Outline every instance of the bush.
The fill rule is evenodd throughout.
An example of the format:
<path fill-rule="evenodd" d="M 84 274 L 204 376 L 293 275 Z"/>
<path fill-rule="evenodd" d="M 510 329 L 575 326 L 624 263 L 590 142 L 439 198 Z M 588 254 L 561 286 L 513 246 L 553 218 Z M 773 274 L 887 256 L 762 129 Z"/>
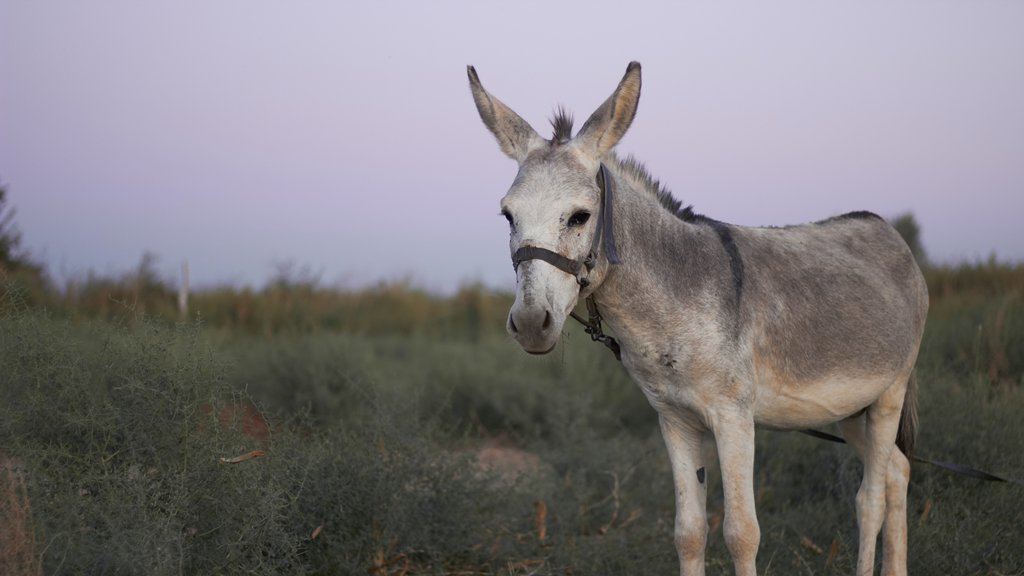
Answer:
<path fill-rule="evenodd" d="M 288 329 L 268 333 L 156 321 L 123 309 L 116 324 L 55 317 L 10 298 L 0 313 L 0 451 L 0 499 L 0 558 L 41 558 L 41 566 L 17 559 L 20 573 L 450 574 L 612 574 L 675 571 L 673 485 L 655 414 L 610 353 L 571 326 L 556 353 L 532 358 L 496 330 L 441 339 L 442 326 L 365 332 Z M 993 286 L 1015 285 L 1014 274 L 998 268 L 998 283 L 971 268 L 962 273 L 930 272 L 929 280 L 967 286 L 934 301 L 919 362 L 921 455 L 1021 477 L 1024 473 L 1020 342 L 1024 334 L 1018 297 Z M 855 566 L 857 543 L 854 497 L 860 481 L 860 465 L 849 449 L 796 434 L 758 430 L 755 483 L 763 539 L 758 564 L 767 574 L 849 574 Z M 1018 485 L 987 485 L 915 464 L 910 491 L 910 571 L 917 573 L 995 574 L 1020 572 L 1024 521 Z M 730 573 L 732 564 L 720 533 L 724 500 L 714 459 L 708 461 L 709 573 Z M 495 301 L 481 296 L 477 321 L 499 310 Z M 441 304 L 423 317 L 443 319 L 459 308 Z M 221 461 L 256 450 L 266 455 L 233 464 Z"/>

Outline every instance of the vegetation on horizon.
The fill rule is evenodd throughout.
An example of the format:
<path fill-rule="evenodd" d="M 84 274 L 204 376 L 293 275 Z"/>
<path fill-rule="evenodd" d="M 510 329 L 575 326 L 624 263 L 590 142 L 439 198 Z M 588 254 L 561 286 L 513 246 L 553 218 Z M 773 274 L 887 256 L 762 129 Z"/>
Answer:
<path fill-rule="evenodd" d="M 178 304 L 179 285 L 157 271 L 158 255 L 144 251 L 135 269 L 117 276 L 103 276 L 90 272 L 57 287 L 45 270 L 21 245 L 22 236 L 14 221 L 15 209 L 9 204 L 6 187 L 0 182 L 0 279 L 28 305 L 44 306 L 57 315 L 122 321 L 142 317 L 173 322 L 201 318 L 206 325 L 268 335 L 280 332 L 325 330 L 380 334 L 431 331 L 436 335 L 452 335 L 467 331 L 473 338 L 485 333 L 503 331 L 503 318 L 513 295 L 491 290 L 477 283 L 463 285 L 454 297 L 443 297 L 420 288 L 410 281 L 386 282 L 364 289 L 347 289 L 323 285 L 317 276 L 282 263 L 264 286 L 257 289 L 228 285 L 191 292 L 188 304 L 189 316 L 184 318 Z M 980 298 L 1024 289 L 1024 263 L 998 263 L 993 256 L 987 261 L 950 266 L 930 265 L 921 238 L 921 229 L 912 213 L 903 213 L 889 220 L 902 236 L 925 271 L 932 300 L 956 293 L 958 298 Z"/>
<path fill-rule="evenodd" d="M 485 335 L 504 334 L 505 317 L 514 295 L 492 290 L 480 284 L 465 284 L 452 296 L 441 296 L 419 288 L 409 281 L 386 283 L 363 289 L 347 289 L 323 285 L 317 276 L 283 264 L 262 288 L 223 286 L 191 292 L 186 316 L 178 306 L 178 284 L 157 272 L 158 256 L 144 251 L 135 269 L 113 278 L 90 273 L 58 287 L 48 277 L 44 267 L 21 248 L 21 236 L 13 221 L 14 211 L 6 203 L 4 186 L 0 186 L 0 279 L 28 306 L 42 306 L 60 317 L 128 322 L 141 318 L 170 322 L 200 320 L 207 326 L 267 336 L 282 333 L 341 332 L 364 334 L 419 334 L 475 340 Z M 1003 295 L 1024 294 L 1024 263 L 1008 264 L 990 260 L 953 266 L 930 266 L 920 236 L 920 227 L 910 212 L 893 218 L 891 222 L 907 242 L 925 272 L 933 309 L 943 310 L 967 304 L 976 305 Z M 0 299 L 0 312 L 6 303 Z"/>

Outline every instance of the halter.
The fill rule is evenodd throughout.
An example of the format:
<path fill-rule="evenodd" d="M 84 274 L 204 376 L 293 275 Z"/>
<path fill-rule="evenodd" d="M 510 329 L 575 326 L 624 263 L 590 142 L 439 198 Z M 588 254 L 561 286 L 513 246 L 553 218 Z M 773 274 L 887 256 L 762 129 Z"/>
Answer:
<path fill-rule="evenodd" d="M 530 260 L 543 260 L 562 271 L 575 277 L 581 290 L 590 285 L 590 274 L 597 262 L 598 250 L 603 246 L 609 264 L 621 264 L 614 239 L 612 206 L 613 182 L 605 165 L 601 162 L 597 179 L 601 192 L 601 210 L 590 250 L 582 260 L 575 260 L 545 248 L 534 246 L 520 247 L 512 256 L 513 266 L 516 271 L 520 263 Z M 602 319 L 597 309 L 596 301 L 591 293 L 586 299 L 589 318 L 586 322 L 574 312 L 569 313 L 572 317 L 583 325 L 586 333 L 590 335 L 593 341 L 601 342 L 613 352 L 617 360 L 621 360 L 621 351 L 619 345 L 614 338 L 603 333 L 601 323 Z"/>

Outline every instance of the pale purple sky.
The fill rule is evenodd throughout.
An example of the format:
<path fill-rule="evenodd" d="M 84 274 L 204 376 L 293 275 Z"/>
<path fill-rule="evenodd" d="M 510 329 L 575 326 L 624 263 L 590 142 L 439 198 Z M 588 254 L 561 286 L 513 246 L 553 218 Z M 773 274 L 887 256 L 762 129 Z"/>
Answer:
<path fill-rule="evenodd" d="M 323 281 L 358 286 L 407 276 L 428 289 L 448 291 L 468 280 L 505 288 L 514 284 L 498 202 L 517 170 L 480 122 L 468 91 L 464 66 L 474 63 L 486 87 L 548 136 L 547 118 L 558 103 L 573 109 L 579 123 L 612 91 L 631 59 L 643 63 L 643 91 L 637 118 L 618 150 L 638 156 L 678 197 L 716 219 L 744 225 L 777 225 L 815 220 L 861 208 L 889 216 L 912 209 L 922 226 L 926 250 L 939 262 L 1024 257 L 1024 1 L 910 2 L 613 3 L 609 2 L 382 2 L 211 0 L 0 0 L 0 180 L 8 186 L 26 246 L 61 280 L 93 272 L 122 273 L 133 267 L 146 249 L 160 255 L 159 270 L 171 279 L 186 259 L 199 286 L 226 283 L 262 285 L 278 262 L 294 261 L 322 274 Z"/>

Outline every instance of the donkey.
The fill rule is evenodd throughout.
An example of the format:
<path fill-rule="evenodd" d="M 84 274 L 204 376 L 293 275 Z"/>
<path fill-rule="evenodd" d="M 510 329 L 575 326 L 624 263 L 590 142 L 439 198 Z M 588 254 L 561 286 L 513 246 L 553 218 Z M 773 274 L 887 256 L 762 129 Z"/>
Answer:
<path fill-rule="evenodd" d="M 881 218 L 868 212 L 853 212 L 811 224 L 776 228 L 752 228 L 727 224 L 698 214 L 680 204 L 634 158 L 620 159 L 612 152 L 635 118 L 641 87 L 641 65 L 632 61 L 614 92 L 573 136 L 572 119 L 560 109 L 553 121 L 554 137 L 544 140 L 526 121 L 484 89 L 473 66 L 467 68 L 472 95 L 482 121 L 495 136 L 502 151 L 518 163 L 518 173 L 500 206 L 508 223 L 517 287 L 506 329 L 527 353 L 544 354 L 554 349 L 567 319 L 581 298 L 588 300 L 595 337 L 613 342 L 599 330 L 601 317 L 615 330 L 622 364 L 656 411 L 672 466 L 676 498 L 675 541 L 682 574 L 704 574 L 707 532 L 704 436 L 712 434 L 719 454 L 725 502 L 724 537 L 738 575 L 753 576 L 761 532 L 755 514 L 753 472 L 755 427 L 803 429 L 836 423 L 863 463 L 864 474 L 855 500 L 859 530 L 858 575 L 873 575 L 878 535 L 883 528 L 883 574 L 906 574 L 908 457 L 916 428 L 914 368 L 928 309 L 927 288 L 915 259 L 898 233 Z"/>

